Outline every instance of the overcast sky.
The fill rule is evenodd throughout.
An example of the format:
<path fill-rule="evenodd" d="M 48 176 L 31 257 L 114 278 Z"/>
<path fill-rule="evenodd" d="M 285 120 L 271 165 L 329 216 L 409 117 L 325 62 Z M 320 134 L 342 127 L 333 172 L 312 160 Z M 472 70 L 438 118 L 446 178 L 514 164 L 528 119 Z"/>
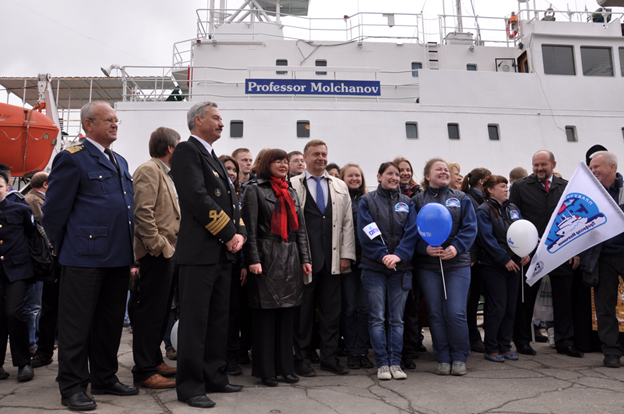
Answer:
<path fill-rule="evenodd" d="M 33 77 L 40 73 L 49 73 L 53 76 L 103 76 L 100 67 L 107 67 L 112 64 L 127 65 L 171 65 L 173 43 L 196 37 L 196 9 L 207 8 L 208 0 L 152 0 L 148 2 L 132 0 L 111 0 L 104 2 L 77 0 L 0 0 L 0 36 L 3 40 L 0 44 L 0 77 Z M 358 11 L 419 13 L 424 10 L 425 16 L 433 18 L 442 13 L 442 0 L 310 0 L 309 17 L 330 17 L 339 18 L 346 14 L 351 15 Z M 505 16 L 518 8 L 517 0 L 473 0 L 477 16 Z M 596 0 L 536 0 L 538 8 L 544 9 L 551 3 L 556 10 L 584 10 L 585 6 L 591 11 L 598 7 Z M 465 14 L 472 13 L 471 0 L 462 0 Z M 447 14 L 453 14 L 453 1 L 445 0 Z M 236 0 L 228 0 L 228 8 L 235 8 L 240 2 Z M 5 95 L 0 91 L 0 101 L 6 101 Z"/>

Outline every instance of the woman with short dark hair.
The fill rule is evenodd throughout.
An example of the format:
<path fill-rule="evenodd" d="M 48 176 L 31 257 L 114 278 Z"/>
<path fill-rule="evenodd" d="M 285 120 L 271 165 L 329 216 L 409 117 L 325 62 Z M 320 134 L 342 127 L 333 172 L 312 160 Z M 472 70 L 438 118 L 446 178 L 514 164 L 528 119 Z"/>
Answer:
<path fill-rule="evenodd" d="M 280 149 L 270 149 L 264 153 L 257 169 L 257 181 L 248 184 L 243 196 L 242 218 L 246 226 L 248 239 L 244 246 L 245 261 L 251 274 L 248 278 L 247 287 L 253 322 L 253 344 L 252 375 L 259 377 L 266 386 L 273 387 L 278 385 L 276 376 L 281 375 L 286 383 L 297 383 L 299 379 L 294 373 L 293 346 L 293 319 L 296 307 L 301 304 L 304 282 L 304 275 L 312 272 L 303 213 L 296 195 L 286 178 L 289 170 L 288 154 Z"/>

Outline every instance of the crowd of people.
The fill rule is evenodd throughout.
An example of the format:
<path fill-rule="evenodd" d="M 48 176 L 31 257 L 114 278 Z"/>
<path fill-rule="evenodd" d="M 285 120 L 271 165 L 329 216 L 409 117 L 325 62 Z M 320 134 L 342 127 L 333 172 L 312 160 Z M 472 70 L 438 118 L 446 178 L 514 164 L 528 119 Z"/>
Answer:
<path fill-rule="evenodd" d="M 218 157 L 213 147 L 224 127 L 217 103 L 198 102 L 186 114 L 191 137 L 182 143 L 180 133 L 165 127 L 156 128 L 149 139 L 149 159 L 131 175 L 124 157 L 112 151 L 120 122 L 112 106 L 95 101 L 82 107 L 81 120 L 86 139 L 56 155 L 50 174 L 38 173 L 32 179 L 27 197 L 10 187 L 10 168 L 0 165 L 0 337 L 5 355 L 8 335 L 18 382 L 33 379 L 35 368 L 53 363 L 55 338 L 58 342 L 58 380 L 62 405 L 81 412 L 97 408 L 90 394 L 136 395 L 139 388 L 119 382 L 117 355 L 127 306 L 133 331 L 134 385 L 155 389 L 176 388 L 178 399 L 194 407 L 208 408 L 216 405 L 205 393 L 242 391 L 243 387 L 229 383 L 229 377 L 243 374 L 240 365 L 252 363 L 252 374 L 268 387 L 317 375 L 313 366 L 340 376 L 352 370 L 376 367 L 378 380 L 405 379 L 419 353 L 424 351 L 421 322 L 429 326 L 438 375 L 465 375 L 468 355 L 475 352 L 498 364 L 536 353 L 530 344 L 536 334 L 533 314 L 539 283 L 529 287 L 521 270 L 532 258 L 515 256 L 506 242 L 507 229 L 515 220 L 528 219 L 542 235 L 568 181 L 558 176 L 553 152 L 538 150 L 531 159 L 532 174 L 517 166 L 506 177 L 479 166 L 462 177 L 460 165 L 435 157 L 425 164 L 420 185 L 409 160 L 402 157 L 381 163 L 371 191 L 358 164 L 328 164 L 329 146 L 321 140 L 308 140 L 302 152 L 267 147 L 255 156 L 246 147 Z M 622 233 L 551 271 L 554 320 L 548 322 L 548 338 L 536 333 L 564 356 L 584 357 L 575 339 L 576 268 L 596 276 L 595 301 L 599 338 L 606 367 L 619 368 L 622 351 L 616 314 L 618 276 L 624 274 L 624 237 Z M 615 155 L 600 147 L 588 152 L 588 166 L 618 205 L 624 206 L 624 187 Z M 27 240 L 36 229 L 35 218 L 45 229 L 55 256 L 55 273 L 42 281 L 36 280 Z M 453 223 L 448 237 L 433 247 L 418 231 L 417 214 L 429 205 L 448 210 Z M 483 339 L 476 317 L 484 296 Z M 173 322 L 178 318 L 177 349 L 170 341 Z M 176 368 L 165 363 L 160 347 L 164 340 L 167 358 L 177 360 Z M 10 376 L 0 367 L 0 380 Z M 337 357 L 347 356 L 346 367 Z"/>

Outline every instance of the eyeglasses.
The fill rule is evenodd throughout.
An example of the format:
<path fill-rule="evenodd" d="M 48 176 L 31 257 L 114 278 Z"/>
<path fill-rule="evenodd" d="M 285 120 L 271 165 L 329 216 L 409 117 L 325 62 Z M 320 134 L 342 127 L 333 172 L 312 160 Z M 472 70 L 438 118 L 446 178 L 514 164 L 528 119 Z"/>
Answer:
<path fill-rule="evenodd" d="M 279 166 L 289 166 L 290 164 L 290 162 L 288 161 L 276 160 L 278 161 L 274 161 L 273 163 Z"/>
<path fill-rule="evenodd" d="M 296 159 L 291 162 L 293 163 L 304 163 L 304 160 L 302 159 Z"/>
<path fill-rule="evenodd" d="M 87 118 L 93 121 L 96 119 L 99 119 L 108 124 L 114 123 L 119 125 L 122 121 L 121 120 L 117 118 L 112 118 L 109 117 L 105 118 Z"/>

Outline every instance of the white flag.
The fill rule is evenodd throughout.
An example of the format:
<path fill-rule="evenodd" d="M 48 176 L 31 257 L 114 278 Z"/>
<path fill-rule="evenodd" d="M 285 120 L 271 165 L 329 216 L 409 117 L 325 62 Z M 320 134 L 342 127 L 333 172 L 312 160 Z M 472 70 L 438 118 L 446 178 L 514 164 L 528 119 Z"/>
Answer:
<path fill-rule="evenodd" d="M 375 238 L 376 237 L 381 235 L 381 233 L 378 227 L 375 222 L 373 222 L 363 228 L 363 230 L 368 236 L 371 240 Z"/>
<path fill-rule="evenodd" d="M 624 232 L 624 214 L 603 186 L 594 176 L 584 162 L 580 162 L 568 184 L 555 210 L 552 215 L 527 271 L 527 283 L 531 286 L 553 270 L 571 258 L 586 250 L 619 234 Z"/>

